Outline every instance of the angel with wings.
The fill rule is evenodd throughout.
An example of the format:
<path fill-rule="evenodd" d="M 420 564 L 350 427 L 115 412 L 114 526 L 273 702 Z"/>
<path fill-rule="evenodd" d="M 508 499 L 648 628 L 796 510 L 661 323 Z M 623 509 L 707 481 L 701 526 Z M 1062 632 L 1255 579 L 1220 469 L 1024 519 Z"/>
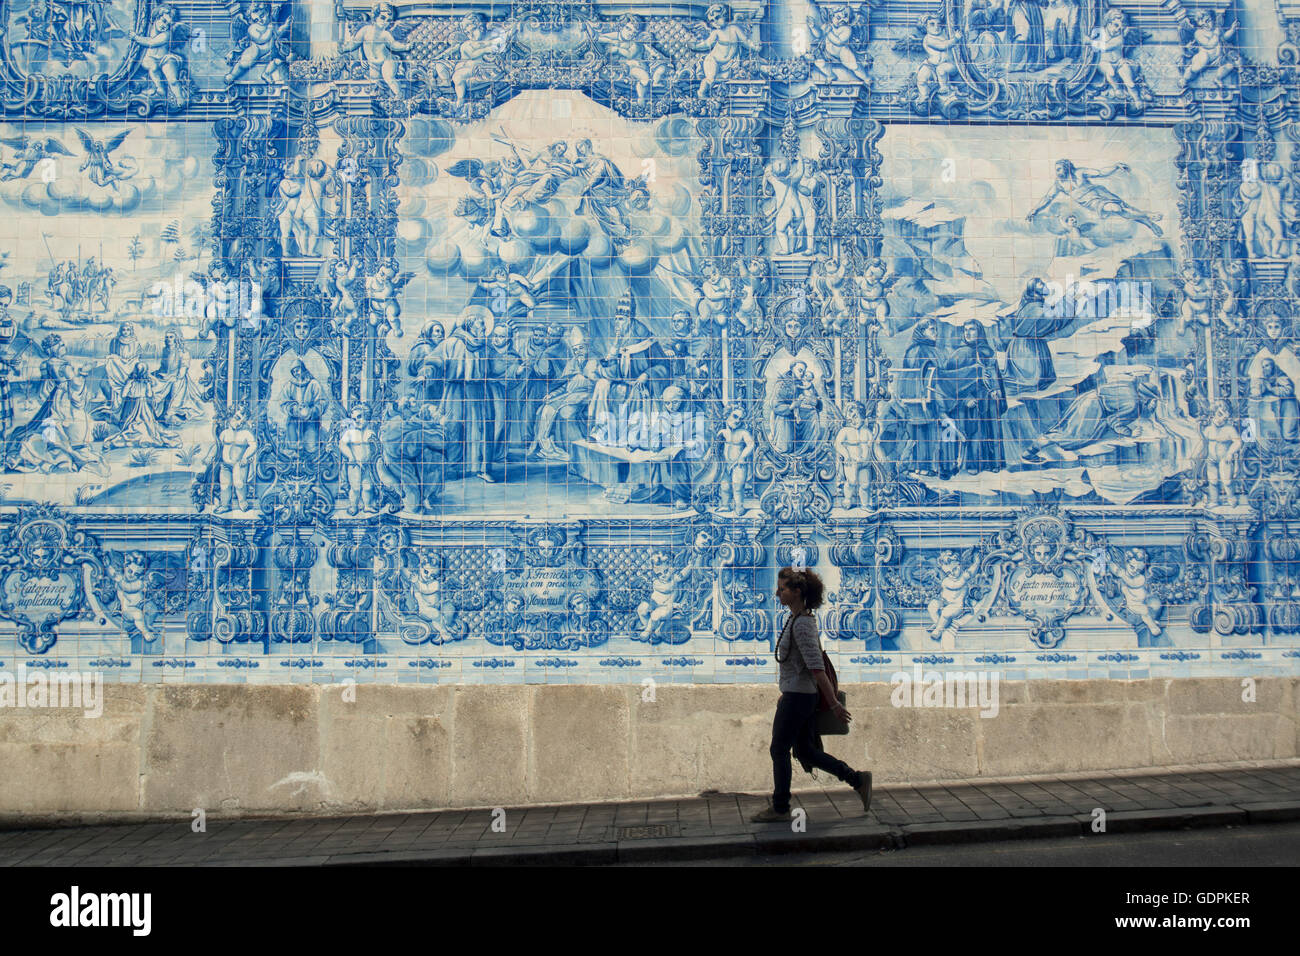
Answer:
<path fill-rule="evenodd" d="M 401 97 L 402 93 L 396 78 L 398 59 L 394 54 L 407 53 L 413 48 L 403 41 L 413 30 L 418 21 L 412 19 L 399 26 L 395 26 L 397 18 L 395 6 L 388 3 L 381 3 L 375 9 L 372 22 L 349 36 L 345 33 L 345 40 L 339 47 L 340 53 L 350 53 L 360 48 L 364 60 L 369 64 L 371 78 L 380 80 L 394 97 Z"/>
<path fill-rule="evenodd" d="M 140 64 L 152 82 L 155 95 L 169 98 L 173 105 L 182 106 L 188 101 L 188 89 L 183 75 L 187 68 L 185 51 L 190 39 L 190 28 L 179 20 L 179 15 L 170 3 L 162 3 L 154 10 L 147 35 L 130 32 L 131 40 L 145 49 Z"/>
<path fill-rule="evenodd" d="M 382 336 L 390 327 L 400 339 L 404 334 L 400 320 L 401 311 L 398 296 L 414 276 L 413 272 L 401 272 L 397 260 L 389 260 L 380 264 L 374 275 L 367 277 L 365 284 L 368 301 L 369 323 L 376 328 L 376 335 Z"/>
<path fill-rule="evenodd" d="M 483 228 L 492 235 L 504 239 L 511 234 L 505 215 L 504 201 L 508 187 L 502 180 L 501 163 L 494 161 L 484 161 L 472 158 L 459 161 L 447 168 L 449 175 L 467 180 L 471 193 L 459 201 L 455 208 L 455 214 Z"/>
<path fill-rule="evenodd" d="M 225 84 L 230 85 L 240 80 L 254 68 L 260 65 L 262 69 L 262 81 L 272 83 L 287 83 L 287 63 L 292 56 L 284 39 L 291 26 L 292 18 L 288 17 L 278 26 L 274 21 L 270 5 L 264 1 L 251 4 L 247 17 L 238 12 L 232 19 L 237 44 L 227 58 L 231 68 L 224 76 Z"/>
<path fill-rule="evenodd" d="M 91 182 L 100 187 L 110 186 L 117 192 L 117 182 L 133 177 L 138 171 L 134 160 L 130 157 L 124 157 L 115 164 L 110 154 L 121 146 L 132 130 L 125 130 L 105 141 L 99 141 L 90 136 L 85 130 L 78 128 L 76 132 L 82 144 L 86 157 L 78 171 L 90 170 L 87 175 Z"/>
<path fill-rule="evenodd" d="M 52 137 L 35 137 L 20 136 L 12 138 L 0 138 L 0 143 L 14 149 L 15 153 L 11 162 L 0 162 L 0 182 L 6 182 L 17 179 L 24 179 L 32 173 L 36 164 L 55 155 L 73 156 L 59 140 Z"/>
<path fill-rule="evenodd" d="M 519 27 L 519 23 L 508 23 L 491 34 L 486 36 L 486 21 L 480 13 L 470 13 L 461 20 L 463 39 L 450 53 L 447 60 L 435 62 L 434 66 L 439 82 L 444 85 L 451 85 L 455 93 L 455 108 L 460 109 L 464 104 L 470 82 L 475 79 L 483 77 L 489 66 L 489 58 L 502 54 Z"/>
<path fill-rule="evenodd" d="M 1184 45 L 1184 55 L 1189 58 L 1183 72 L 1184 85 L 1189 85 L 1204 73 L 1208 77 L 1207 86 L 1222 88 L 1224 80 L 1238 69 L 1238 55 L 1227 46 L 1237 31 L 1238 23 L 1231 17 L 1230 8 L 1226 8 L 1221 19 L 1209 10 L 1201 10 L 1196 13 L 1194 21 L 1184 10 L 1180 26 L 1180 38 Z"/>
<path fill-rule="evenodd" d="M 831 15 L 828 25 L 818 3 L 814 2 L 811 6 L 814 12 L 807 19 L 809 33 L 821 47 L 821 55 L 814 58 L 814 67 L 829 80 L 836 80 L 835 67 L 844 70 L 854 79 L 863 84 L 870 82 L 850 44 L 855 30 L 855 16 L 847 6 L 840 6 Z"/>
<path fill-rule="evenodd" d="M 1120 9 L 1111 9 L 1105 15 L 1102 28 L 1097 35 L 1094 45 L 1099 54 L 1098 69 L 1107 84 L 1108 91 L 1113 97 L 1121 98 L 1126 95 L 1137 112 L 1145 108 L 1145 100 L 1152 98 L 1142 82 L 1138 65 L 1126 54 L 1152 36 L 1146 31 L 1127 26 L 1126 15 Z"/>

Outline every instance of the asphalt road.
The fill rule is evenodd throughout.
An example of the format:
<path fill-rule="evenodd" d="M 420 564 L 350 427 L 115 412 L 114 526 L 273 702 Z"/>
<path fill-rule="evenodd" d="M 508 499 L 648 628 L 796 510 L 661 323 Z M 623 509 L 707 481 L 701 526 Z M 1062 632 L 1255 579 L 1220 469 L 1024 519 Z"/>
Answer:
<path fill-rule="evenodd" d="M 1083 867 L 1203 867 L 1207 866 L 1294 867 L 1300 859 L 1300 823 L 1280 824 L 1060 838 L 906 848 L 901 850 L 830 852 L 739 857 L 678 863 L 616 864 L 620 866 L 821 866 L 876 867 L 960 867 L 964 866 L 1027 867 L 1050 866 Z"/>

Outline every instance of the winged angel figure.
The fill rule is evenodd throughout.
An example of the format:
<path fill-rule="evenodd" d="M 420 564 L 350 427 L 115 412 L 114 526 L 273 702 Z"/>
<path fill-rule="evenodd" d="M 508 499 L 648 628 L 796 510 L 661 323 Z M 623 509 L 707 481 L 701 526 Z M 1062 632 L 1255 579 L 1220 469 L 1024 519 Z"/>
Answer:
<path fill-rule="evenodd" d="M 191 39 L 191 31 L 188 25 L 180 20 L 177 11 L 168 3 L 162 3 L 153 10 L 151 23 L 146 34 L 131 33 L 131 40 L 145 49 L 140 64 L 149 77 L 155 95 L 168 97 L 174 106 L 184 106 L 188 102 L 190 90 L 186 51 Z"/>
<path fill-rule="evenodd" d="M 1111 9 L 1105 15 L 1102 26 L 1094 38 L 1093 44 L 1098 53 L 1098 70 L 1105 81 L 1108 94 L 1117 99 L 1127 97 L 1135 111 L 1141 111 L 1153 97 L 1142 78 L 1139 66 L 1129 55 L 1131 51 L 1152 37 L 1149 32 L 1128 26 L 1125 14 L 1121 10 Z"/>
<path fill-rule="evenodd" d="M 504 23 L 489 34 L 485 18 L 480 13 L 471 13 L 462 18 L 459 39 L 443 58 L 433 64 L 437 80 L 443 86 L 451 86 L 455 93 L 454 109 L 463 108 L 471 81 L 487 79 L 496 68 L 496 61 L 506 49 L 520 27 L 520 22 Z"/>
<path fill-rule="evenodd" d="M 240 81 L 257 66 L 262 68 L 261 80 L 268 83 L 282 84 L 287 82 L 287 64 L 294 58 L 285 37 L 291 26 L 292 16 L 285 17 L 284 22 L 277 24 L 271 5 L 265 2 L 253 2 L 248 8 L 247 16 L 242 11 L 232 16 L 234 48 L 226 58 L 231 67 L 223 79 L 228 86 Z"/>
<path fill-rule="evenodd" d="M 861 17 L 845 5 L 837 5 L 828 18 L 823 8 L 830 5 L 813 1 L 810 5 L 814 12 L 807 19 L 808 30 L 814 41 L 814 55 L 813 64 L 816 70 L 831 81 L 839 79 L 836 70 L 846 72 L 850 78 L 864 84 L 870 83 L 866 73 L 851 45 L 855 31 L 861 23 Z"/>
<path fill-rule="evenodd" d="M 108 186 L 117 191 L 117 183 L 132 177 L 139 171 L 132 157 L 122 157 L 116 164 L 110 154 L 121 146 L 132 131 L 130 127 L 105 141 L 94 140 L 85 130 L 78 128 L 76 131 L 85 152 L 85 160 L 79 168 L 79 172 L 89 169 L 88 176 L 91 182 L 100 187 Z"/>
<path fill-rule="evenodd" d="M 13 149 L 15 153 L 8 162 L 0 161 L 0 182 L 6 182 L 17 179 L 24 179 L 32 173 L 37 163 L 56 155 L 69 156 L 73 155 L 59 140 L 52 137 L 37 137 L 19 136 L 11 138 L 0 138 L 0 143 Z"/>
<path fill-rule="evenodd" d="M 348 53 L 360 49 L 363 58 L 368 65 L 371 78 L 381 81 L 393 97 L 402 97 L 402 91 L 397 81 L 398 54 L 408 53 L 412 48 L 411 44 L 404 42 L 422 21 L 413 18 L 401 23 L 397 22 L 396 9 L 391 3 L 381 3 L 375 9 L 371 23 L 360 28 L 354 33 L 345 33 L 345 40 L 339 47 L 340 53 Z"/>

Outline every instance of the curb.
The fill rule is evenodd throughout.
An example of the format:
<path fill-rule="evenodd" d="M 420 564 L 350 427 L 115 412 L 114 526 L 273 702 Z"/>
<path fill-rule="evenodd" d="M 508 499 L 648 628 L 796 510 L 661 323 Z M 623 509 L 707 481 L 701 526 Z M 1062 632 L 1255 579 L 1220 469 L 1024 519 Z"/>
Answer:
<path fill-rule="evenodd" d="M 772 829 L 722 836 L 680 837 L 595 843 L 573 846 L 496 847 L 331 855 L 322 862 L 322 866 L 434 866 L 607 865 L 615 863 L 681 862 L 743 856 L 833 851 L 898 849 L 919 846 L 1114 834 L 1273 823 L 1300 820 L 1300 800 L 1107 813 L 1105 834 L 1091 833 L 1092 816 L 1087 814 L 987 821 L 907 824 L 902 826 L 837 824 L 809 833 L 790 833 Z"/>

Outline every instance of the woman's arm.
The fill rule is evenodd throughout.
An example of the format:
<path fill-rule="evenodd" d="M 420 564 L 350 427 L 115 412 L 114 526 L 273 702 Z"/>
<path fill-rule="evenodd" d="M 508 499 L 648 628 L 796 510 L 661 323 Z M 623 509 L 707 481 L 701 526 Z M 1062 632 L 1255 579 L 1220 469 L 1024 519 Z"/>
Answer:
<path fill-rule="evenodd" d="M 804 617 L 797 620 L 793 629 L 793 637 L 818 687 L 823 702 L 843 719 L 850 719 L 851 715 L 839 703 L 823 664 L 820 645 L 817 638 L 817 624 L 811 617 Z"/>

